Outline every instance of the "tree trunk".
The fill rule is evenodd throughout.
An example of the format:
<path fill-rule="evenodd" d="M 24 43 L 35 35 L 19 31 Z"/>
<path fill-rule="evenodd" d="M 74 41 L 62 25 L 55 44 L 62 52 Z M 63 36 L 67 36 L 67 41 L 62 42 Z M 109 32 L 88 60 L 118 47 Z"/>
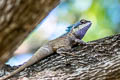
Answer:
<path fill-rule="evenodd" d="M 2 66 L 2 64 L 6 62 L 13 54 L 13 53 L 17 47 L 21 44 L 26 37 L 37 25 L 38 24 L 43 20 L 54 7 L 56 7 L 59 2 L 59 0 L 46 0 L 48 1 L 44 0 L 0 0 L 0 66 Z"/>

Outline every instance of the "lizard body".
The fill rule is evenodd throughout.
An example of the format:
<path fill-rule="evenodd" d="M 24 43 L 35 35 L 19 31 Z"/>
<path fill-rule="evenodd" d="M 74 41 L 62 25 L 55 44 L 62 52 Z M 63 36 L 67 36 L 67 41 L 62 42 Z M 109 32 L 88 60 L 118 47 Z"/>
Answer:
<path fill-rule="evenodd" d="M 81 21 L 77 22 L 77 23 L 72 25 L 71 27 L 70 25 L 66 31 L 68 31 L 66 34 L 60 37 L 50 41 L 44 45 L 39 49 L 38 49 L 32 57 L 31 59 L 30 59 L 23 65 L 16 70 L 9 74 L 0 78 L 0 80 L 4 80 L 7 79 L 12 76 L 21 71 L 25 68 L 44 58 L 56 52 L 57 53 L 61 54 L 65 52 L 66 54 L 68 50 L 69 51 L 70 51 L 72 46 L 76 45 L 76 44 L 80 43 L 80 44 L 84 42 L 80 40 L 84 37 L 84 36 L 87 31 L 91 25 L 92 23 L 89 21 L 82 19 Z M 83 27 L 80 27 L 81 26 Z"/>

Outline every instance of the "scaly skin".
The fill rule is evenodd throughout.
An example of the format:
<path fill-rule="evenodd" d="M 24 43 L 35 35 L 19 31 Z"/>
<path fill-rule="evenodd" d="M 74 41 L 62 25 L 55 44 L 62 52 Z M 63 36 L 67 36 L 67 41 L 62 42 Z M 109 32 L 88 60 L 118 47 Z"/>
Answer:
<path fill-rule="evenodd" d="M 0 78 L 0 80 L 4 80 L 7 79 L 12 76 L 21 71 L 25 68 L 44 58 L 56 52 L 57 53 L 61 54 L 62 56 L 62 53 L 70 54 L 67 52 L 72 49 L 71 48 L 71 47 L 79 43 L 79 44 L 83 44 L 83 40 L 82 42 L 81 40 L 84 36 L 87 31 L 91 25 L 91 22 L 83 19 L 84 20 L 82 20 L 79 22 L 69 27 L 68 27 L 67 31 L 70 31 L 68 32 L 64 35 L 60 37 L 50 41 L 46 44 L 44 45 L 39 49 L 35 53 L 30 60 L 29 60 L 23 65 L 16 70 L 9 74 Z M 84 27 L 81 29 L 79 29 L 79 25 L 80 26 Z"/>

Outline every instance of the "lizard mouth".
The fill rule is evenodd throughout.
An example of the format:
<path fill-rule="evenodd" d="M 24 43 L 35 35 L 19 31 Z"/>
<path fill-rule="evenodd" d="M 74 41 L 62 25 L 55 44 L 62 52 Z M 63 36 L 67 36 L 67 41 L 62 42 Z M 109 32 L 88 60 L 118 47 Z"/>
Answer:
<path fill-rule="evenodd" d="M 80 20 L 81 24 L 77 27 L 73 29 L 73 30 L 75 34 L 75 35 L 78 39 L 82 39 L 87 31 L 91 25 L 92 23 L 90 21 L 86 21 L 82 22 Z"/>

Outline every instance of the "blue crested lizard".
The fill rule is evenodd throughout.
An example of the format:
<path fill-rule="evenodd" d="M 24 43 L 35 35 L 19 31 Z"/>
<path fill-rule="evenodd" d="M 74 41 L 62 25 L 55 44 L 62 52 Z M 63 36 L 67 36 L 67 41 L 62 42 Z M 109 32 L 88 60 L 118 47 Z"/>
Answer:
<path fill-rule="evenodd" d="M 69 54 L 70 49 L 71 51 L 72 46 L 76 45 L 77 44 L 86 44 L 80 39 L 82 39 L 87 31 L 90 27 L 92 23 L 90 22 L 92 21 L 88 21 L 84 19 L 83 19 L 78 22 L 70 26 L 66 29 L 67 33 L 61 36 L 60 37 L 50 41 L 44 45 L 39 49 L 37 50 L 30 60 L 29 60 L 23 65 L 16 70 L 9 74 L 0 78 L 0 80 L 4 80 L 7 79 L 12 76 L 21 71 L 27 67 L 44 58 L 56 52 L 57 53 L 61 55 L 67 53 L 65 54 Z"/>

